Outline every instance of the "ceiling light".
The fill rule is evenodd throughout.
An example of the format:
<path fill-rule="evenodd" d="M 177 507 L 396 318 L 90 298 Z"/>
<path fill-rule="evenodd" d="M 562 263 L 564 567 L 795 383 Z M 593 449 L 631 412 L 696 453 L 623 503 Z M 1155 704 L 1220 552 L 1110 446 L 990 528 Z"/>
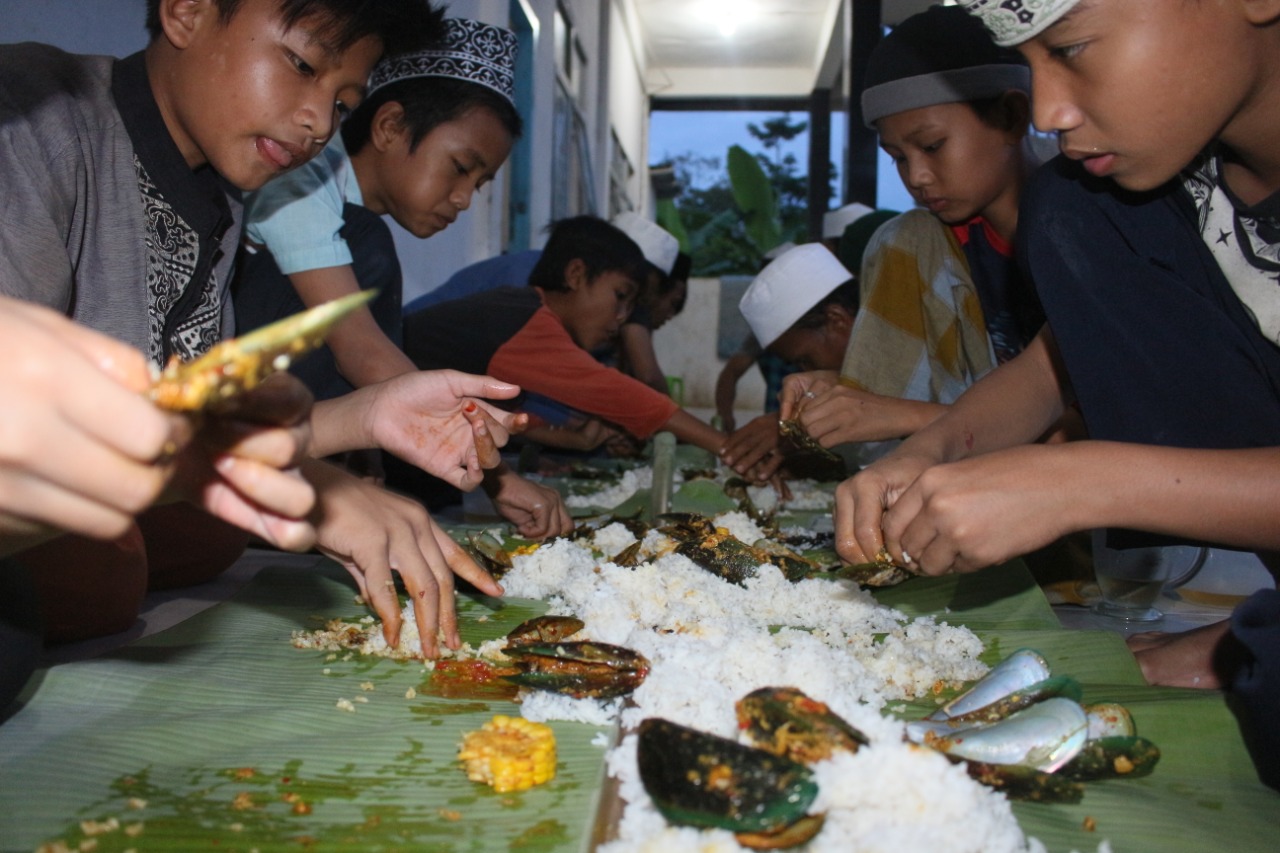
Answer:
<path fill-rule="evenodd" d="M 716 27 L 722 37 L 727 39 L 732 37 L 743 20 L 751 16 L 752 10 L 749 4 L 743 3 L 738 0 L 702 0 L 697 9 L 697 16 Z"/>

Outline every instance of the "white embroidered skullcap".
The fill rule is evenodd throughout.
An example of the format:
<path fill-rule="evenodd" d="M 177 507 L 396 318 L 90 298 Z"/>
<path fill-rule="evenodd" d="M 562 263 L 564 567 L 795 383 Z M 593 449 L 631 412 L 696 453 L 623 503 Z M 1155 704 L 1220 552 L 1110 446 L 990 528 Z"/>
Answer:
<path fill-rule="evenodd" d="M 823 214 L 822 235 L 823 239 L 829 239 L 838 238 L 843 234 L 846 227 L 866 215 L 873 212 L 873 208 L 855 202 Z"/>
<path fill-rule="evenodd" d="M 368 81 L 369 95 L 387 85 L 406 79 L 425 77 L 440 77 L 458 79 L 484 86 L 498 93 L 514 105 L 514 72 L 518 49 L 516 35 L 508 29 L 465 18 L 449 18 L 444 20 L 445 34 L 433 47 L 386 58 L 376 65 Z"/>
<path fill-rule="evenodd" d="M 979 17 L 998 45 L 1005 47 L 1016 45 L 1033 38 L 1054 23 L 1076 5 L 1080 0 L 968 0 L 963 4 L 965 11 Z"/>
<path fill-rule="evenodd" d="M 797 245 L 768 264 L 755 278 L 740 300 L 739 308 L 761 347 L 768 347 L 807 312 L 838 287 L 854 277 L 826 247 L 819 243 Z"/>
<path fill-rule="evenodd" d="M 667 276 L 672 272 L 680 251 L 679 240 L 656 223 L 633 211 L 626 211 L 616 215 L 612 221 L 613 225 L 621 230 L 639 246 L 646 260 Z"/>

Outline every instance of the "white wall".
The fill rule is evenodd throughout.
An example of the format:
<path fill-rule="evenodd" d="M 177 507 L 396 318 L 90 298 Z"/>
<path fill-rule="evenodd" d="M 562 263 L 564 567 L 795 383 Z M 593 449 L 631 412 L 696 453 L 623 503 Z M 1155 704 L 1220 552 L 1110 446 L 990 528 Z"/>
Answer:
<path fill-rule="evenodd" d="M 684 385 L 684 403 L 687 408 L 698 410 L 714 410 L 716 380 L 725 362 L 717 357 L 718 328 L 721 286 L 718 278 L 696 278 L 690 280 L 686 305 L 682 312 L 654 333 L 654 347 L 665 375 L 682 377 Z M 758 369 L 753 368 L 739 381 L 735 404 L 739 426 L 763 411 L 764 381 Z M 698 412 L 709 419 L 711 412 Z"/>
<path fill-rule="evenodd" d="M 627 189 L 636 209 L 652 216 L 653 209 L 647 171 L 649 124 L 648 96 L 644 88 L 645 63 L 642 44 L 632 29 L 621 4 L 615 1 L 610 7 L 609 26 L 608 123 L 635 171 Z M 606 147 L 602 160 L 607 171 L 610 153 Z M 607 187 L 608 174 L 603 181 Z"/>

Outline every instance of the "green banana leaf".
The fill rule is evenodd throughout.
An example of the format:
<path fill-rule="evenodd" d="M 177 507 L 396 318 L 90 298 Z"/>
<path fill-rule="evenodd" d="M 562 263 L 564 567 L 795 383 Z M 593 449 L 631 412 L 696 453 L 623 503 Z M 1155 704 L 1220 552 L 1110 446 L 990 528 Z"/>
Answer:
<path fill-rule="evenodd" d="M 656 223 L 678 239 L 681 251 L 690 254 L 690 239 L 678 209 L 672 198 L 662 198 L 656 202 Z"/>
<path fill-rule="evenodd" d="M 782 242 L 781 231 L 778 219 L 776 194 L 758 160 L 741 147 L 735 145 L 728 148 L 727 163 L 731 187 L 735 202 L 742 212 L 747 236 L 762 255 Z"/>
<path fill-rule="evenodd" d="M 284 555 L 234 597 L 176 626 L 98 659 L 43 669 L 25 696 L 26 705 L 0 727 L 0 849 L 28 851 L 58 838 L 75 848 L 86 836 L 80 821 L 117 819 L 121 827 L 95 837 L 98 851 L 300 851 L 583 851 L 593 845 L 604 784 L 604 747 L 592 743 L 606 728 L 555 722 L 560 761 L 556 780 L 528 791 L 502 795 L 467 780 L 454 759 L 461 736 L 496 714 L 517 712 L 506 700 L 432 696 L 420 664 L 291 648 L 290 632 L 317 628 L 328 618 L 361 616 L 351 581 L 339 567 Z M 1025 645 L 1043 652 L 1057 672 L 1074 675 L 1084 686 L 1086 701 L 1117 700 L 1131 708 L 1141 733 L 1159 745 L 1164 755 L 1147 778 L 1090 783 L 1079 806 L 1014 804 L 1022 828 L 1054 853 L 1093 850 L 1106 838 L 1114 851 L 1274 851 L 1280 795 L 1257 782 L 1231 716 L 1218 692 L 1148 688 L 1119 636 L 1110 632 L 1060 631 L 1045 599 L 1019 562 L 970 576 L 911 580 L 876 596 L 911 612 L 970 626 L 984 638 L 990 663 Z M 467 598 L 462 605 L 463 634 L 472 644 L 498 635 L 544 607 L 540 602 Z M 893 706 L 904 718 L 925 714 L 937 704 L 931 700 Z M 337 709 L 338 699 L 353 701 L 354 712 Z"/>

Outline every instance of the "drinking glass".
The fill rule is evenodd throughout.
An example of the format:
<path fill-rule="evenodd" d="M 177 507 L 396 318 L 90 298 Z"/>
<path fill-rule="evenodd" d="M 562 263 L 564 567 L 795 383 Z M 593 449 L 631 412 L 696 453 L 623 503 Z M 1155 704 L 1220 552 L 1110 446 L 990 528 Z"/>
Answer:
<path fill-rule="evenodd" d="M 1208 548 L 1185 545 L 1113 549 L 1106 545 L 1106 529 L 1096 529 L 1091 536 L 1095 576 L 1103 598 L 1092 607 L 1095 613 L 1129 622 L 1157 622 L 1165 615 L 1154 604 L 1165 584 L 1175 584 L 1196 572 L 1206 558 Z"/>

